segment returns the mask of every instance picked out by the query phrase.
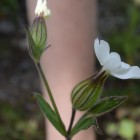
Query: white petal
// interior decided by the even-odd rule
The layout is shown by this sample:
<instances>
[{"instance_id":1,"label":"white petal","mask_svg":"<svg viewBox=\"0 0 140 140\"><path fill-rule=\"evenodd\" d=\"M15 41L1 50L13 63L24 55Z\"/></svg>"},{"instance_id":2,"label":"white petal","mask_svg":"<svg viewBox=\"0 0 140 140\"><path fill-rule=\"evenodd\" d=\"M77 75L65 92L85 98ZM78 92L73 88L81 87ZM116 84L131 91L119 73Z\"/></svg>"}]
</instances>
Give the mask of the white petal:
<instances>
[{"instance_id":1,"label":"white petal","mask_svg":"<svg viewBox=\"0 0 140 140\"><path fill-rule=\"evenodd\" d=\"M50 11L47 7L47 1L45 0L38 0L37 3L36 9L35 10L35 14L39 16L41 16L41 15L45 17L49 16L50 15Z\"/></svg>"},{"instance_id":2,"label":"white petal","mask_svg":"<svg viewBox=\"0 0 140 140\"><path fill-rule=\"evenodd\" d=\"M111 52L109 55L109 57L106 61L103 67L103 69L104 69L110 72L111 73L115 71L121 67L121 59L119 54L114 52Z\"/></svg>"},{"instance_id":3,"label":"white petal","mask_svg":"<svg viewBox=\"0 0 140 140\"><path fill-rule=\"evenodd\" d=\"M35 14L38 15L40 15L42 10L41 9L43 1L42 0L38 0L37 3L35 10Z\"/></svg>"},{"instance_id":4,"label":"white petal","mask_svg":"<svg viewBox=\"0 0 140 140\"><path fill-rule=\"evenodd\" d=\"M44 1L42 5L42 10L44 13L45 18L46 17L50 15L50 9L47 8L47 1L45 0Z\"/></svg>"},{"instance_id":5,"label":"white petal","mask_svg":"<svg viewBox=\"0 0 140 140\"><path fill-rule=\"evenodd\" d=\"M100 43L98 39L95 39L94 46L96 56L102 66L103 66L107 59L108 59L110 50L109 44L105 41L101 40Z\"/></svg>"},{"instance_id":6,"label":"white petal","mask_svg":"<svg viewBox=\"0 0 140 140\"><path fill-rule=\"evenodd\" d=\"M130 67L129 71L123 74L119 73L121 74L117 73L119 74L115 73L110 74L113 75L115 77L122 79L140 79L140 68L137 66L133 66L131 67Z\"/></svg>"},{"instance_id":7,"label":"white petal","mask_svg":"<svg viewBox=\"0 0 140 140\"><path fill-rule=\"evenodd\" d=\"M117 74L126 74L130 69L130 65L124 62L121 62L121 66L112 73Z\"/></svg>"}]
</instances>

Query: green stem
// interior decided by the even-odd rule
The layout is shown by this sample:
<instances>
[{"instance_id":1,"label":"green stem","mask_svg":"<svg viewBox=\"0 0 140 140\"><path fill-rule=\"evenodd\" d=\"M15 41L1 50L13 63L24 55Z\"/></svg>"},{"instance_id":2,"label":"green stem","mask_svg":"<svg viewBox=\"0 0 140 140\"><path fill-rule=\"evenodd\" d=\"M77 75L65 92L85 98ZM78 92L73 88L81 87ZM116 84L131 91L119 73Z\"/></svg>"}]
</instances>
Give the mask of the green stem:
<instances>
[{"instance_id":1,"label":"green stem","mask_svg":"<svg viewBox=\"0 0 140 140\"><path fill-rule=\"evenodd\" d=\"M46 88L50 99L53 107L55 111L55 112L57 115L59 120L62 125L63 127L64 125L61 118L56 105L54 98L51 91L48 83L45 76L41 66L40 63L36 63L36 65L41 76Z\"/></svg>"},{"instance_id":2,"label":"green stem","mask_svg":"<svg viewBox=\"0 0 140 140\"><path fill-rule=\"evenodd\" d=\"M71 140L71 137L67 137L66 140Z\"/></svg>"},{"instance_id":3,"label":"green stem","mask_svg":"<svg viewBox=\"0 0 140 140\"><path fill-rule=\"evenodd\" d=\"M76 111L73 107L72 109L72 113L70 122L69 127L67 133L67 135L66 140L71 140L71 137L69 136L71 132L71 131L74 121L76 113Z\"/></svg>"}]
</instances>

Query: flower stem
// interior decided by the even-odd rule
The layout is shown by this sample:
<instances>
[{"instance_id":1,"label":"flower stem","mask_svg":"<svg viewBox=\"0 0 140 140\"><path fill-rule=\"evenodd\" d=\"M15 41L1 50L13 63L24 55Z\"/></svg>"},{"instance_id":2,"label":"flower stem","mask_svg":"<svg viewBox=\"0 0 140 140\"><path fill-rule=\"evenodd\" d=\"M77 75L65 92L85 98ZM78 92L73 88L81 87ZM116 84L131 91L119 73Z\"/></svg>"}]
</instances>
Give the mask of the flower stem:
<instances>
[{"instance_id":1,"label":"flower stem","mask_svg":"<svg viewBox=\"0 0 140 140\"><path fill-rule=\"evenodd\" d=\"M76 109L72 108L71 120L70 121L69 128L68 128L66 140L71 140L71 137L69 136L71 132L71 131L74 121L76 113Z\"/></svg>"},{"instance_id":2,"label":"flower stem","mask_svg":"<svg viewBox=\"0 0 140 140\"><path fill-rule=\"evenodd\" d=\"M62 125L63 127L64 125L61 118L56 105L54 98L51 91L48 83L45 76L40 63L36 63L37 68L41 76L46 88L50 99L55 112L57 115L59 120Z\"/></svg>"},{"instance_id":3,"label":"flower stem","mask_svg":"<svg viewBox=\"0 0 140 140\"><path fill-rule=\"evenodd\" d=\"M71 137L67 137L66 140L71 140Z\"/></svg>"}]
</instances>

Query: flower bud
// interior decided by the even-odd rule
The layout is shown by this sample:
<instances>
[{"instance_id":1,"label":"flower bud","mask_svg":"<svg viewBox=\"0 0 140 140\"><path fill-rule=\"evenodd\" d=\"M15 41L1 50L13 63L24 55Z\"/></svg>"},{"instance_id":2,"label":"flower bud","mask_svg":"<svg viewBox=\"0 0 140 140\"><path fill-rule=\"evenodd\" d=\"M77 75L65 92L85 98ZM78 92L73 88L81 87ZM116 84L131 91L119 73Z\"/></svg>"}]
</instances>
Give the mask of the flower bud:
<instances>
[{"instance_id":1,"label":"flower bud","mask_svg":"<svg viewBox=\"0 0 140 140\"><path fill-rule=\"evenodd\" d=\"M40 58L42 54L46 48L46 47L47 31L45 21L43 17L42 16L36 17L33 23L29 29L27 27L26 29L29 45L29 52L32 58L37 62L39 62Z\"/></svg>"},{"instance_id":2,"label":"flower bud","mask_svg":"<svg viewBox=\"0 0 140 140\"><path fill-rule=\"evenodd\" d=\"M75 87L72 92L71 97L72 103L74 108L78 110L83 111L90 109L98 100L100 97L104 82L106 79L108 75L105 71L102 71L97 74L81 82L77 85Z\"/></svg>"}]
</instances>

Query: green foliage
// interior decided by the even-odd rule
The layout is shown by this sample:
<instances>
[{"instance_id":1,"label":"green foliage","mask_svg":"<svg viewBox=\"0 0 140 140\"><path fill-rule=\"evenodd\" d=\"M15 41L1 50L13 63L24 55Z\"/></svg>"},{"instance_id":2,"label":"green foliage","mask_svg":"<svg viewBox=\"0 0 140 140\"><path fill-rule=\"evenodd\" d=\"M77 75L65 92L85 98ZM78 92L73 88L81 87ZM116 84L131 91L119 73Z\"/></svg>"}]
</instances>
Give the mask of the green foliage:
<instances>
[{"instance_id":1,"label":"green foliage","mask_svg":"<svg viewBox=\"0 0 140 140\"><path fill-rule=\"evenodd\" d=\"M36 99L37 100L40 107L42 111L45 115L47 118L58 131L64 136L66 136L66 132L64 124L63 126L62 124L59 120L57 115L53 110L50 105L46 102L42 96L36 93L34 95Z\"/></svg>"},{"instance_id":2,"label":"green foliage","mask_svg":"<svg viewBox=\"0 0 140 140\"><path fill-rule=\"evenodd\" d=\"M121 96L118 97L116 96L117 97L113 96L111 97L109 97L102 99L95 104L87 113L87 116L91 116L96 117L100 116L111 111L121 104L122 103L127 99L127 97Z\"/></svg>"},{"instance_id":3,"label":"green foliage","mask_svg":"<svg viewBox=\"0 0 140 140\"><path fill-rule=\"evenodd\" d=\"M71 137L75 135L77 133L82 130L86 130L87 129L91 126L94 125L95 126L97 131L98 131L98 133L102 134L102 133L98 125L97 119L94 117L88 117L84 115L84 116L79 119L79 120L72 129L72 130L70 134Z\"/></svg>"},{"instance_id":4,"label":"green foliage","mask_svg":"<svg viewBox=\"0 0 140 140\"><path fill-rule=\"evenodd\" d=\"M93 107L82 116L72 129L70 136L74 136L77 133L82 130L86 130L87 129L92 125L94 125L95 126L98 133L102 134L102 133L99 127L97 122L96 117L98 117L109 112L110 111L112 111L114 109L126 100L127 97L109 97L102 99L96 103Z\"/></svg>"},{"instance_id":5,"label":"green foliage","mask_svg":"<svg viewBox=\"0 0 140 140\"><path fill-rule=\"evenodd\" d=\"M70 134L71 138L73 136L80 131L88 129L89 127L93 125L95 126L97 131L101 134L101 133L100 129L96 120L96 117L98 117L107 113L113 110L114 109L126 100L127 97L125 96L114 96L101 99L100 99L102 87L103 87L104 82L106 79L108 75L104 72L98 73L100 74L96 74L96 75L85 80L76 85L73 90L71 96L72 103L74 108L78 110L85 111L85 110L87 111L76 124L72 129L71 133Z\"/></svg>"},{"instance_id":6,"label":"green foliage","mask_svg":"<svg viewBox=\"0 0 140 140\"><path fill-rule=\"evenodd\" d=\"M104 82L108 75L104 72L103 72L98 75L95 75L95 77L91 77L81 82L77 85L75 87L72 92L71 97L73 108L82 111L87 111L78 121L75 125L70 131L66 132L65 127L61 122L58 114L56 110L54 111L51 107L39 94L35 94L35 97L37 100L41 109L48 119L52 124L63 136L72 137L77 133L82 130L86 130L87 129L92 125L94 125L97 129L100 133L100 131L96 118L111 111L122 103L126 100L126 97L108 97L100 100L101 93ZM46 47L47 32L44 20L42 17L37 17L34 22L30 29L27 29L27 33L29 42L29 50L30 54L36 63L39 63L40 59L40 58ZM131 13L129 13L131 20L131 21L126 28L122 31L121 38L119 38L115 39L124 47L122 47L125 55L124 56L128 59L126 60L130 63L133 61L129 58L132 58L131 55L134 54L137 49L137 44L140 43L138 38L136 32L134 32L133 27L137 26L137 21L138 17L137 10L136 10L131 7L127 10ZM44 79L46 80L45 77L44 75ZM46 89L49 91L49 88ZM47 87L49 87L48 84ZM113 34L112 37L113 39ZM47 92L50 93L52 92ZM53 105L53 101L52 104Z\"/></svg>"}]
</instances>

